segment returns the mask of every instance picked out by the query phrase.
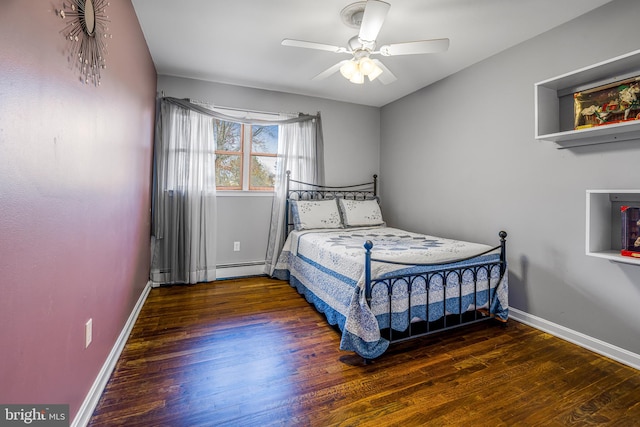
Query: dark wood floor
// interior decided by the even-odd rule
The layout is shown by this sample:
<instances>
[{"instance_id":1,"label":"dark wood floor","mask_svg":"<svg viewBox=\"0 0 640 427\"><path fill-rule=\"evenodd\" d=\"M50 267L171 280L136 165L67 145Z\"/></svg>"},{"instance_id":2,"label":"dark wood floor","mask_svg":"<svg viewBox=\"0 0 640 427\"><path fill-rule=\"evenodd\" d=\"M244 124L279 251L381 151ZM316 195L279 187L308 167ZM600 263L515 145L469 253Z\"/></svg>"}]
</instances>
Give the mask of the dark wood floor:
<instances>
[{"instance_id":1,"label":"dark wood floor","mask_svg":"<svg viewBox=\"0 0 640 427\"><path fill-rule=\"evenodd\" d=\"M367 366L356 354L339 351L339 335L296 291L284 282L262 277L189 286L152 289L119 361L90 422L90 426L297 426L385 426L389 425L470 426L640 426L640 372L512 320L505 326L492 321L397 345Z\"/></svg>"}]
</instances>

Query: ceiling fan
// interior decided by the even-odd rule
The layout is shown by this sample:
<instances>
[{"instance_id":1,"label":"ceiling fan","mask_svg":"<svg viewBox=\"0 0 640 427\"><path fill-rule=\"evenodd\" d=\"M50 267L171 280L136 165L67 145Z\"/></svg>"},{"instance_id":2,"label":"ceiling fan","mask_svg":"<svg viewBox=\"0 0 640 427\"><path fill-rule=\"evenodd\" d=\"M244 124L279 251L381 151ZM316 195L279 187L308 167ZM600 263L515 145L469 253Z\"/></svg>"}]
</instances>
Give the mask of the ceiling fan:
<instances>
[{"instance_id":1,"label":"ceiling fan","mask_svg":"<svg viewBox=\"0 0 640 427\"><path fill-rule=\"evenodd\" d=\"M343 76L353 83L360 84L364 83L365 75L371 82L377 78L382 84L388 84L397 80L396 76L378 59L371 59L372 55L392 56L434 53L446 51L449 46L449 39L445 38L405 42L385 45L376 50L376 40L389 10L391 4L378 0L368 0L354 3L344 8L340 14L343 22L353 28L359 28L359 33L348 41L347 48L320 43L291 39L284 39L281 44L287 46L323 50L340 54L344 53L352 55L351 60L342 60L314 77L313 80L320 80L328 77L339 70Z\"/></svg>"}]
</instances>

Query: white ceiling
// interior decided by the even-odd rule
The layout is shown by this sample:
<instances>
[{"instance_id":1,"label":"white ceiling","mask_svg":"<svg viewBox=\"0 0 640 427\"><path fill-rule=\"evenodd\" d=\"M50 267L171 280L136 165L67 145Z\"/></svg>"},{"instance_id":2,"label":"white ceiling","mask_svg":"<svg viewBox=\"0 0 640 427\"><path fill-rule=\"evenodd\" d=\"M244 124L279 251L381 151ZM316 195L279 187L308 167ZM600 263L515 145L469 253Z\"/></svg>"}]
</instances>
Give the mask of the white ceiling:
<instances>
[{"instance_id":1,"label":"white ceiling","mask_svg":"<svg viewBox=\"0 0 640 427\"><path fill-rule=\"evenodd\" d=\"M158 73L263 89L313 96L372 106L382 106L607 3L612 0L386 0L391 7L378 38L378 45L434 38L450 38L450 49L445 53L388 57L377 56L399 79L395 82L385 86L377 81L356 85L343 78L339 72L324 80L314 82L313 77L341 60L350 58L348 54L281 46L282 39L289 38L343 46L359 31L343 24L340 15L341 9L355 1L347 0L132 0Z\"/></svg>"}]
</instances>

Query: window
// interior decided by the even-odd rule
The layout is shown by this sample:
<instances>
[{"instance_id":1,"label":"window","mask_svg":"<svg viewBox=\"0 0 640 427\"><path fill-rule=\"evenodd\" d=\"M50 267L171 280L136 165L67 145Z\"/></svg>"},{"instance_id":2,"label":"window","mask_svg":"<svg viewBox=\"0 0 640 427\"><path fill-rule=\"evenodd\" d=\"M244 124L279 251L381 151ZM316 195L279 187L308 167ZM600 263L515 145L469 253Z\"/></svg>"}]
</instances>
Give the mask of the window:
<instances>
[{"instance_id":1,"label":"window","mask_svg":"<svg viewBox=\"0 0 640 427\"><path fill-rule=\"evenodd\" d=\"M250 125L220 120L215 120L216 148L216 186L218 190L234 190L273 191L274 187L277 155L278 137L278 125Z\"/></svg>"},{"instance_id":2,"label":"window","mask_svg":"<svg viewBox=\"0 0 640 427\"><path fill-rule=\"evenodd\" d=\"M276 165L278 146L278 125L261 126L251 125L251 145L250 160L249 189L254 190L273 191L275 182Z\"/></svg>"},{"instance_id":3,"label":"window","mask_svg":"<svg viewBox=\"0 0 640 427\"><path fill-rule=\"evenodd\" d=\"M216 159L215 163L216 177L216 188L222 190L242 190L243 181L242 176L243 152L243 128L242 124L218 120L215 120L214 126L216 146Z\"/></svg>"}]
</instances>

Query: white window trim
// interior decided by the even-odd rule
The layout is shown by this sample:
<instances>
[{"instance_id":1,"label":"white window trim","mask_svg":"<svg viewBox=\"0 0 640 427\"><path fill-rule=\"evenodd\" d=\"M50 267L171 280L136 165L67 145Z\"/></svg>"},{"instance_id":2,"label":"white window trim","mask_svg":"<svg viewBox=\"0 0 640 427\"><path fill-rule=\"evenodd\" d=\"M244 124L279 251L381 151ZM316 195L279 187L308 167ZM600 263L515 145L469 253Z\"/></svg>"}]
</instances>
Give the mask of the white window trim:
<instances>
[{"instance_id":1,"label":"white window trim","mask_svg":"<svg viewBox=\"0 0 640 427\"><path fill-rule=\"evenodd\" d=\"M219 190L215 193L217 197L274 197L275 193L274 191L266 191L244 190Z\"/></svg>"},{"instance_id":2,"label":"white window trim","mask_svg":"<svg viewBox=\"0 0 640 427\"><path fill-rule=\"evenodd\" d=\"M253 125L244 125L243 139L242 143L243 145L242 150L243 154L242 165L243 169L242 178L242 184L243 192L253 191L249 189L250 185L251 149L252 145ZM250 126L250 132L247 132L247 126Z\"/></svg>"}]
</instances>

